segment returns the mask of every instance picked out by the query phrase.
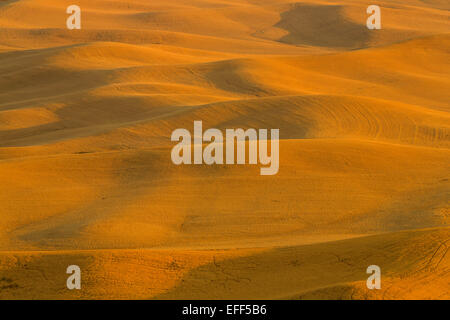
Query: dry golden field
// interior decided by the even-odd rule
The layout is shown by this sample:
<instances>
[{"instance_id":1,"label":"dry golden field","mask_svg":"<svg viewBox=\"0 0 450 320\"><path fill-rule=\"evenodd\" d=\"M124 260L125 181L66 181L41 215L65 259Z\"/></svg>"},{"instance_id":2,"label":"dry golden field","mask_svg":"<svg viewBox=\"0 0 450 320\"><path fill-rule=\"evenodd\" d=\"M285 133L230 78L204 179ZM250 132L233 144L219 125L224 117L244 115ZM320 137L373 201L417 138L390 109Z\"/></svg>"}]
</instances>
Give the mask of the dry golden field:
<instances>
[{"instance_id":1,"label":"dry golden field","mask_svg":"<svg viewBox=\"0 0 450 320\"><path fill-rule=\"evenodd\" d=\"M450 8L449 0L323 1L251 0L0 0L0 299L450 299ZM204 128L280 128L280 166L278 175L261 176L257 165L174 165L171 160L171 133L178 128L192 129L194 120L202 120ZM82 269L82 290L66 289L66 267L77 264ZM366 289L366 267L377 264L382 270L382 290ZM74 3L81 7L82 30L66 29L66 8ZM382 30L367 29L367 5L381 6Z\"/></svg>"}]
</instances>

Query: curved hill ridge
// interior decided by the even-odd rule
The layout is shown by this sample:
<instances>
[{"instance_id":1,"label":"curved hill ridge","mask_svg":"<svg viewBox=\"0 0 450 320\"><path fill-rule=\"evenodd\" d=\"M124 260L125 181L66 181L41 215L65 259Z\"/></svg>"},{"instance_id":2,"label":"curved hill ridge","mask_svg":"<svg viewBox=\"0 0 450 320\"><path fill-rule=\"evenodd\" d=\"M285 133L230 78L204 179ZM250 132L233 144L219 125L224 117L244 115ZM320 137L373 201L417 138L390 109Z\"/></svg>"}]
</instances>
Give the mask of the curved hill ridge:
<instances>
[{"instance_id":1,"label":"curved hill ridge","mask_svg":"<svg viewBox=\"0 0 450 320\"><path fill-rule=\"evenodd\" d=\"M120 1L81 0L82 30L67 30L65 25L67 1L45 0L4 0L0 2L0 223L0 299L22 298L205 299L448 299L450 278L449 231L450 167L449 62L450 30L448 0L381 1L383 30L370 31L365 27L367 3L361 0L292 2L285 0ZM260 166L174 166L170 160L171 134L178 127L192 131L194 120L203 120L203 128L280 128L280 172L272 177L260 177ZM66 266L79 264L85 274L81 293L65 290ZM365 285L367 265L380 264L383 274L382 291L367 291Z\"/></svg>"}]
</instances>

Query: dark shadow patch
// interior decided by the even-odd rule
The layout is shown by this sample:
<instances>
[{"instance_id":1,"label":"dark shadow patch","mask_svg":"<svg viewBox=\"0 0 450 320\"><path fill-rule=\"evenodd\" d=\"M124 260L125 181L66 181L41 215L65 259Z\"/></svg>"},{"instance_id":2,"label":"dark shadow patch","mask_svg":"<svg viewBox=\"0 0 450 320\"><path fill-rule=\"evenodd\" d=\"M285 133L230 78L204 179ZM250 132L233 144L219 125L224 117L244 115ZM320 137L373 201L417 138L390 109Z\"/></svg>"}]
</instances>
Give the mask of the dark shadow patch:
<instances>
[{"instance_id":1,"label":"dark shadow patch","mask_svg":"<svg viewBox=\"0 0 450 320\"><path fill-rule=\"evenodd\" d=\"M296 45L303 45L349 49L356 49L366 47L371 36L365 24L359 24L346 20L342 6L334 5L316 5L294 4L291 9L281 14L281 20L274 26L290 32L279 40L281 42Z\"/></svg>"},{"instance_id":2,"label":"dark shadow patch","mask_svg":"<svg viewBox=\"0 0 450 320\"><path fill-rule=\"evenodd\" d=\"M0 0L0 6L8 5L16 2L20 0Z\"/></svg>"},{"instance_id":3,"label":"dark shadow patch","mask_svg":"<svg viewBox=\"0 0 450 320\"><path fill-rule=\"evenodd\" d=\"M15 283L14 283L13 279L5 277L1 277L0 280L0 290L17 289L21 287Z\"/></svg>"}]
</instances>

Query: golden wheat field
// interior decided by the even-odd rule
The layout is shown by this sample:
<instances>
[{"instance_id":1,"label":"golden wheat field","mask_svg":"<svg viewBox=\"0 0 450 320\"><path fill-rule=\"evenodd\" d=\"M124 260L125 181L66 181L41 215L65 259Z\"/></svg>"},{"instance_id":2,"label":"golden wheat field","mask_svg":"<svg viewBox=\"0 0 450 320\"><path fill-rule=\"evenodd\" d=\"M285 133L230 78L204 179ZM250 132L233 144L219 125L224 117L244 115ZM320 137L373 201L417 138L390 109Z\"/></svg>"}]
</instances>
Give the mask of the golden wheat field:
<instances>
[{"instance_id":1,"label":"golden wheat field","mask_svg":"<svg viewBox=\"0 0 450 320\"><path fill-rule=\"evenodd\" d=\"M369 2L361 0L123 0L0 0L0 299L450 299L450 27L450 4L448 0L396 0ZM173 165L171 133L179 127L191 130L195 120L202 120L204 128L280 128L278 175L260 176L258 165ZM67 266L78 265L82 271L82 290L67 290ZM366 268L377 264L383 273L381 290L368 290ZM66 28L66 8L74 3L81 8L81 30ZM382 30L367 29L367 5L381 6Z\"/></svg>"}]
</instances>

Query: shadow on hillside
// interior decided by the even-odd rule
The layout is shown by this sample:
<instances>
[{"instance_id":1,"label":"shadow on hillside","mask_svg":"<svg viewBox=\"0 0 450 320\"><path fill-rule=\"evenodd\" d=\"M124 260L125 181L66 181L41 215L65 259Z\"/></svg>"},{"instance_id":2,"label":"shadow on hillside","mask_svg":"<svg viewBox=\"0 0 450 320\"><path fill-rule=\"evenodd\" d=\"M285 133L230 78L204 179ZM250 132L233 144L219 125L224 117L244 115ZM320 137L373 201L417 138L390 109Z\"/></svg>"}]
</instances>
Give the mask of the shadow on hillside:
<instances>
[{"instance_id":1,"label":"shadow on hillside","mask_svg":"<svg viewBox=\"0 0 450 320\"><path fill-rule=\"evenodd\" d=\"M347 20L343 13L343 7L336 5L322 5L296 4L289 10L281 14L281 20L274 26L290 32L279 40L281 42L296 45L303 45L349 49L355 49L367 46L371 36L365 25L365 20L358 24Z\"/></svg>"}]
</instances>

